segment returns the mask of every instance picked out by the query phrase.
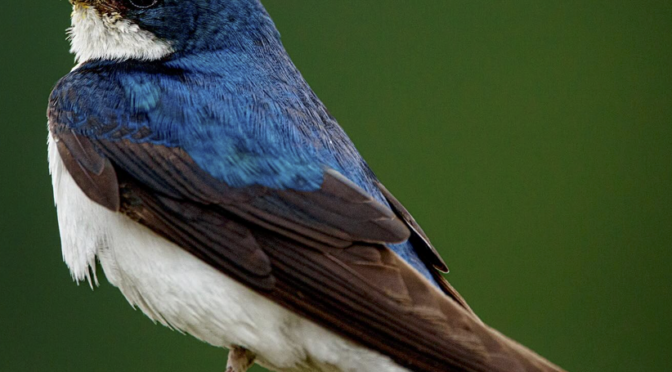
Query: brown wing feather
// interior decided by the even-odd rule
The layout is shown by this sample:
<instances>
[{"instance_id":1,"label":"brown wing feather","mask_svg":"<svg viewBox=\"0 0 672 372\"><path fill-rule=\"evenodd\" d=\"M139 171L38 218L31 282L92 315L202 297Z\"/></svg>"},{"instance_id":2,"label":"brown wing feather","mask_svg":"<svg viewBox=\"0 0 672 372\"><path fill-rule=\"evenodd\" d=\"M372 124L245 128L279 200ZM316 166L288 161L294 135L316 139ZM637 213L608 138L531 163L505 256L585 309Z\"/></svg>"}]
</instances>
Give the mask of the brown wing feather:
<instances>
[{"instance_id":1,"label":"brown wing feather","mask_svg":"<svg viewBox=\"0 0 672 372\"><path fill-rule=\"evenodd\" d=\"M79 137L72 135L61 137L56 137L57 148L69 172L77 184L84 192L90 198L95 202L115 212L119 210L119 190L116 172L109 159L99 156L88 139L84 137Z\"/></svg>"},{"instance_id":2,"label":"brown wing feather","mask_svg":"<svg viewBox=\"0 0 672 372\"><path fill-rule=\"evenodd\" d=\"M404 240L409 236L408 229L393 213L335 175L327 176L324 189L314 193L282 193L262 188L240 192L212 179L179 150L153 145L141 145L124 142L94 142L70 133L58 133L57 138L65 144L58 149L68 170L91 199L119 209L123 213L266 297L356 342L388 355L400 364L416 371L463 371L476 372L561 371L542 358L487 327L456 302L439 291L382 243ZM296 207L304 214L289 215L277 207L279 202ZM117 181L111 182L110 165L115 172ZM118 185L117 193L110 191L110 185ZM348 208L337 207L343 202Z\"/></svg>"},{"instance_id":3,"label":"brown wing feather","mask_svg":"<svg viewBox=\"0 0 672 372\"><path fill-rule=\"evenodd\" d=\"M411 231L411 235L410 239L416 249L417 249L421 259L429 264L428 266L435 280L444 292L452 298L475 317L477 317L466 301L448 281L443 277L442 273L447 273L449 269L447 265L436 249L431 243L429 238L412 216L406 209L387 189L382 183L378 183L377 185L398 217L404 221Z\"/></svg>"}]
</instances>

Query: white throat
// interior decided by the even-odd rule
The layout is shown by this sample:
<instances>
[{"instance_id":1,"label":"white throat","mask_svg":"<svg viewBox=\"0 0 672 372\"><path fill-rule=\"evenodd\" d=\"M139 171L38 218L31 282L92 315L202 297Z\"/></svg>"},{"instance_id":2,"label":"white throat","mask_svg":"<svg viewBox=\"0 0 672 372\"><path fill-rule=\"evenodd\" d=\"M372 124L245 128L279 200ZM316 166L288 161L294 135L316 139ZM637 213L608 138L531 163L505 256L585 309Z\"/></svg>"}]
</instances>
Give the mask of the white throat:
<instances>
[{"instance_id":1,"label":"white throat","mask_svg":"<svg viewBox=\"0 0 672 372\"><path fill-rule=\"evenodd\" d=\"M114 14L110 15L101 15L93 7L86 7L75 5L72 17L72 26L69 30L71 45L71 52L75 54L77 63L81 63L96 59L115 60L119 61L124 60L135 59L148 61L161 59L171 54L173 50L169 43L158 38L150 32L143 30L137 25Z\"/></svg>"}]
</instances>

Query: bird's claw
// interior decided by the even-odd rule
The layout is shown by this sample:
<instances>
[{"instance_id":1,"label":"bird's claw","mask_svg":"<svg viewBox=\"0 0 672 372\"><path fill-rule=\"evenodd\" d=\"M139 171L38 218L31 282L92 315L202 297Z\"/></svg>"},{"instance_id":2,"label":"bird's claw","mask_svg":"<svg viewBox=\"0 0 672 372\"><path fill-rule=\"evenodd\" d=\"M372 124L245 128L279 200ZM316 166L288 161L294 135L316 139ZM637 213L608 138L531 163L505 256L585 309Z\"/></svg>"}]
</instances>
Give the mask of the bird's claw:
<instances>
[{"instance_id":1,"label":"bird's claw","mask_svg":"<svg viewBox=\"0 0 672 372\"><path fill-rule=\"evenodd\" d=\"M252 365L257 355L251 351L239 346L234 345L230 349L228 356L227 367L226 372L246 372Z\"/></svg>"}]
</instances>

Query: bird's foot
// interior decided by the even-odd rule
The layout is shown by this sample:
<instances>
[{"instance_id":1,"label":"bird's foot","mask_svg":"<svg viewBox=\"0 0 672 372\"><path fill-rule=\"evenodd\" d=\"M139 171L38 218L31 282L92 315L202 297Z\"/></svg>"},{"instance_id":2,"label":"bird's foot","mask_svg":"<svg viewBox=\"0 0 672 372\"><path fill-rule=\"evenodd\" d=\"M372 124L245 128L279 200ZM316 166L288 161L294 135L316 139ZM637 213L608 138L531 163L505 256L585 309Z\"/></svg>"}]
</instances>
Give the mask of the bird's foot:
<instances>
[{"instance_id":1,"label":"bird's foot","mask_svg":"<svg viewBox=\"0 0 672 372\"><path fill-rule=\"evenodd\" d=\"M229 351L226 372L245 372L251 367L254 362L256 355L252 352L242 347L238 346L232 346Z\"/></svg>"}]
</instances>

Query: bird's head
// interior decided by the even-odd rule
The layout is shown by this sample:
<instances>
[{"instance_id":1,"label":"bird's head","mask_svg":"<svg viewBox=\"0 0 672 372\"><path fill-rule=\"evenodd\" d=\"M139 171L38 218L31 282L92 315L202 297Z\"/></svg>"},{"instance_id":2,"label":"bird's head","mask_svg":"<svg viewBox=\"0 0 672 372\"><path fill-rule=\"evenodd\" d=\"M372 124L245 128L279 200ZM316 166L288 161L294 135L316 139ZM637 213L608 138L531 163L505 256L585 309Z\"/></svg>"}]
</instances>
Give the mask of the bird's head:
<instances>
[{"instance_id":1,"label":"bird's head","mask_svg":"<svg viewBox=\"0 0 672 372\"><path fill-rule=\"evenodd\" d=\"M141 60L146 61L159 60L174 54L185 54L212 51L227 48L250 48L274 41L279 37L271 20L259 0L69 0L73 4L72 25L69 31L73 51L79 63L94 60Z\"/></svg>"}]
</instances>

